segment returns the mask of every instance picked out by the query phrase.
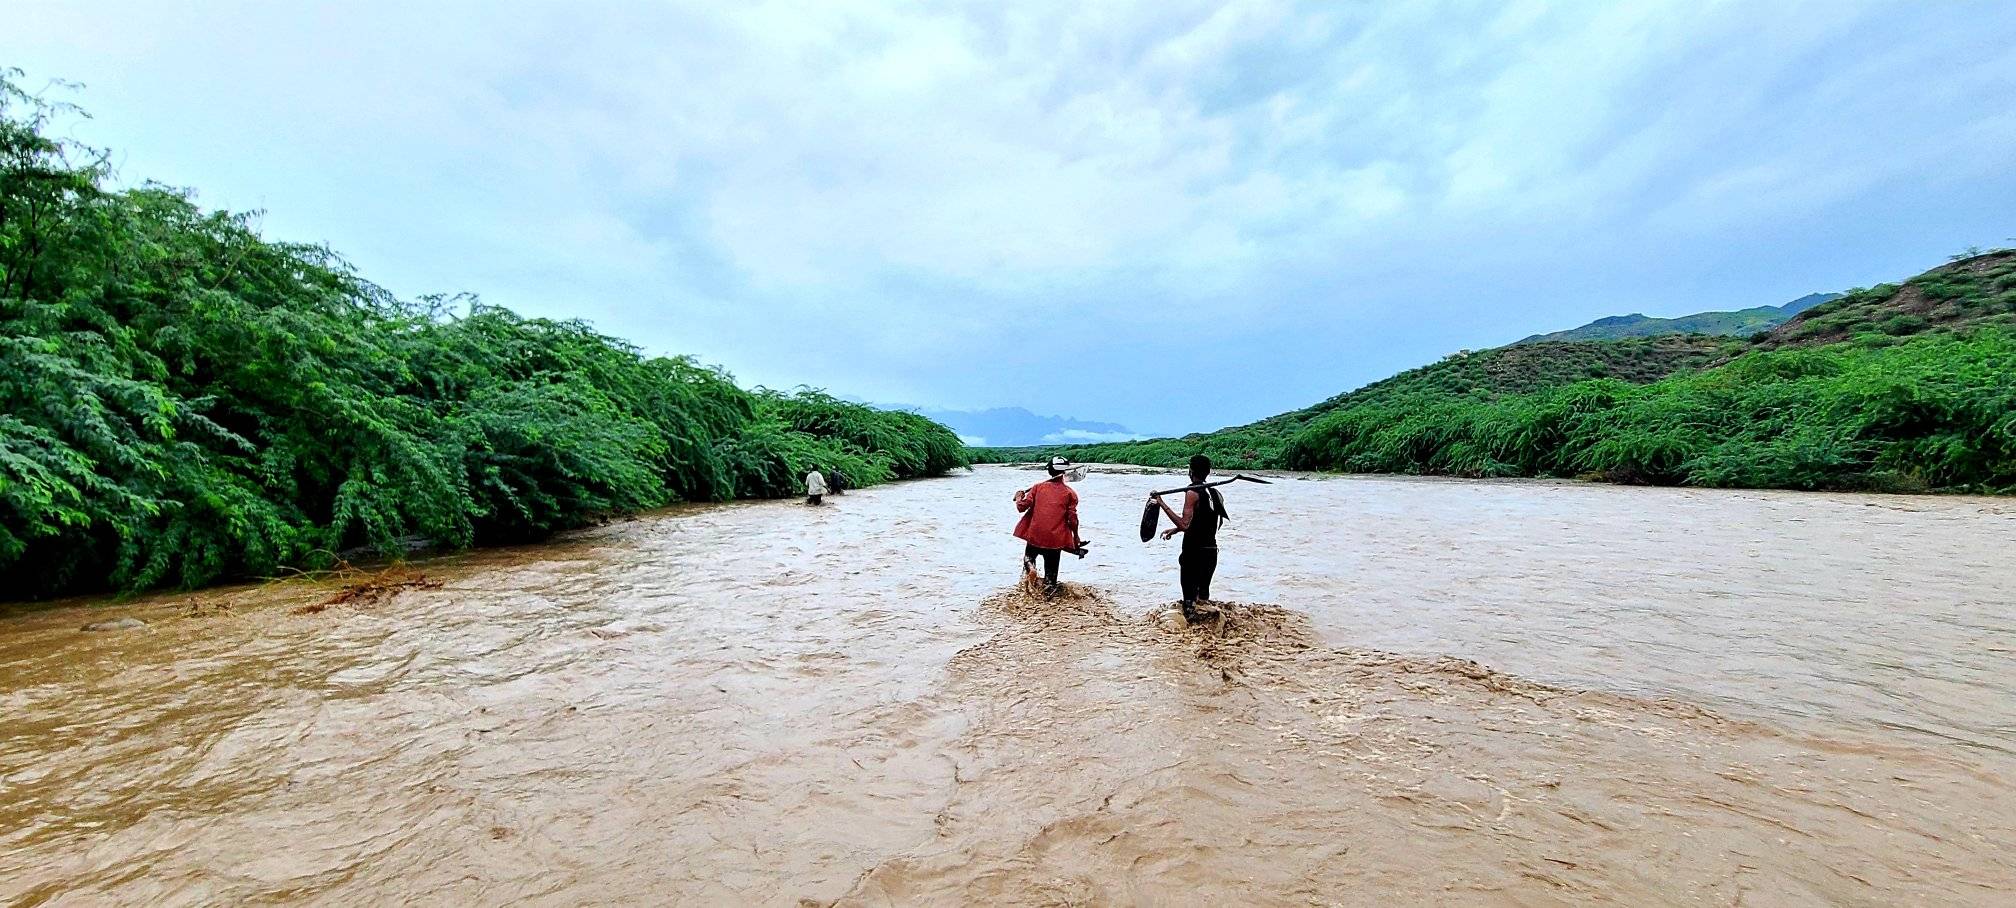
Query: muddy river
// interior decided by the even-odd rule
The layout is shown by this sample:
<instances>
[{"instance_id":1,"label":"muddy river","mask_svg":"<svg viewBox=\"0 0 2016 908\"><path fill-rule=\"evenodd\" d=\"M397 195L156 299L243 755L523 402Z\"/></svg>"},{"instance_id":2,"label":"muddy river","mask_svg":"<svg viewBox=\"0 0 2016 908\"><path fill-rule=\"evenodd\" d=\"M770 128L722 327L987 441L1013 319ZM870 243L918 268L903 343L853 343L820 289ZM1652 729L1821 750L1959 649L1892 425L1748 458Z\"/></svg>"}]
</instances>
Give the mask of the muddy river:
<instances>
[{"instance_id":1,"label":"muddy river","mask_svg":"<svg viewBox=\"0 0 2016 908\"><path fill-rule=\"evenodd\" d=\"M1034 474L987 467L968 475L853 492L818 510L782 501L679 508L525 547L419 563L433 586L319 608L334 587L304 582L18 611L0 619L0 903L651 904L1344 904L2009 905L2016 889L2016 502L1357 478L1294 478L1232 489L1215 594L1233 602L1222 625L1191 629L1173 618L1175 542L1136 542L1142 495L1171 477L1100 472L1079 483L1092 556L1064 563L1070 597L1050 604L1017 595L1011 493ZM80 624L131 616L145 627L86 634Z\"/></svg>"}]
</instances>

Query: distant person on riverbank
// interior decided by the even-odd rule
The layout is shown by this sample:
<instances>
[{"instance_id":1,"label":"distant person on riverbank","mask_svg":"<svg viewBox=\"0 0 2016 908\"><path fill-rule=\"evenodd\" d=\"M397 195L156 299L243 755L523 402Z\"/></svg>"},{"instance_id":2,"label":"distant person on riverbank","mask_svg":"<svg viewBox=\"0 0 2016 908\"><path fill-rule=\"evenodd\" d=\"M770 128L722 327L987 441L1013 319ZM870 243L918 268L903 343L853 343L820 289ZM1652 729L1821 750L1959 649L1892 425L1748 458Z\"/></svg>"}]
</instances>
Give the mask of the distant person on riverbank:
<instances>
[{"instance_id":1,"label":"distant person on riverbank","mask_svg":"<svg viewBox=\"0 0 2016 908\"><path fill-rule=\"evenodd\" d=\"M1023 514L1014 531L1014 536L1025 541L1024 562L1025 570L1032 574L1039 559L1043 562L1043 592L1046 597L1054 597L1061 589L1058 578L1061 554L1067 550L1082 558L1085 553L1085 544L1078 535L1077 493L1066 484L1066 473L1071 467L1070 462L1062 457L1052 457L1047 467L1049 478L1014 494L1016 508Z\"/></svg>"},{"instance_id":2,"label":"distant person on riverbank","mask_svg":"<svg viewBox=\"0 0 2016 908\"><path fill-rule=\"evenodd\" d=\"M1179 562L1179 577L1182 595L1181 609L1186 621L1194 623L1209 617L1210 586L1218 560L1217 531L1228 515L1220 491L1214 488L1185 491L1182 514L1178 515L1160 495L1150 495L1176 525L1163 533L1165 541L1179 533L1184 535ZM1189 475L1192 485L1200 485L1208 480L1213 465L1207 455L1197 454L1190 460Z\"/></svg>"},{"instance_id":3,"label":"distant person on riverbank","mask_svg":"<svg viewBox=\"0 0 2016 908\"><path fill-rule=\"evenodd\" d=\"M823 504L823 497L828 489L827 482L822 472L814 467L806 474L805 479L808 505L817 506Z\"/></svg>"}]
</instances>

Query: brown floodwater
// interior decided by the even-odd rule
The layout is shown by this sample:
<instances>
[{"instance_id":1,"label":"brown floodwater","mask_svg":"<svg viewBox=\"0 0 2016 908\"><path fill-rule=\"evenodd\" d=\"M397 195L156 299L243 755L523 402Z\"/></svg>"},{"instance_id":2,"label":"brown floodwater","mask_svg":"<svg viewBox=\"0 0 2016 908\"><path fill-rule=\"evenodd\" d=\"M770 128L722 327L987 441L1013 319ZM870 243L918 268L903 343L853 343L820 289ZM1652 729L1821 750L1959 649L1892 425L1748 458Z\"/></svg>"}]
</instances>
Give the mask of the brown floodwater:
<instances>
[{"instance_id":1,"label":"brown floodwater","mask_svg":"<svg viewBox=\"0 0 2016 908\"><path fill-rule=\"evenodd\" d=\"M1141 499L1170 476L1096 472L1079 485L1092 556L1063 565L1072 595L1050 604L1018 595L1010 494L1035 474L987 467L967 475L852 492L819 509L782 501L674 508L541 544L419 563L436 586L312 611L334 588L305 582L19 611L0 621L0 903L879 904L2010 904L2016 866L2016 502L1973 498L1885 497L1334 477L1231 486L1216 595L1230 602L1223 625L1189 629L1173 618L1175 542L1136 542ZM83 623L128 616L145 628L86 634Z\"/></svg>"}]
</instances>

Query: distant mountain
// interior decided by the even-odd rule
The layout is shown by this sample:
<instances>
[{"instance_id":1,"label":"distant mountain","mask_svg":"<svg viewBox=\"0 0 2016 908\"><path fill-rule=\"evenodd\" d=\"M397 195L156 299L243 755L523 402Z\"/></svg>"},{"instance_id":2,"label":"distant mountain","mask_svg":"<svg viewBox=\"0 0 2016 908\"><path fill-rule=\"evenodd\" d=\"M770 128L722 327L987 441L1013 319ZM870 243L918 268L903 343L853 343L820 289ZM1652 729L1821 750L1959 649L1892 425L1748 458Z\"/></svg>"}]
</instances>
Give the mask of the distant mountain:
<instances>
[{"instance_id":1,"label":"distant mountain","mask_svg":"<svg viewBox=\"0 0 2016 908\"><path fill-rule=\"evenodd\" d=\"M1746 336L1777 327L1810 308L1840 298L1840 293L1813 293L1779 306L1762 306L1733 311L1711 311L1671 318L1657 318L1639 314L1604 317L1577 328L1526 337L1514 343L1527 344L1548 341L1612 340L1625 338L1688 333L1733 336Z\"/></svg>"},{"instance_id":2,"label":"distant mountain","mask_svg":"<svg viewBox=\"0 0 2016 908\"><path fill-rule=\"evenodd\" d=\"M1067 417L1039 415L1018 406L977 410L957 410L922 407L890 405L884 408L916 412L950 427L971 446L1016 446L1054 444L1084 444L1135 440L1144 437L1117 423L1089 421Z\"/></svg>"},{"instance_id":3,"label":"distant mountain","mask_svg":"<svg viewBox=\"0 0 2016 908\"><path fill-rule=\"evenodd\" d=\"M1779 307L1781 311L1796 315L1817 306L1844 297L1843 293L1827 292L1829 293L1812 293L1785 304Z\"/></svg>"}]
</instances>

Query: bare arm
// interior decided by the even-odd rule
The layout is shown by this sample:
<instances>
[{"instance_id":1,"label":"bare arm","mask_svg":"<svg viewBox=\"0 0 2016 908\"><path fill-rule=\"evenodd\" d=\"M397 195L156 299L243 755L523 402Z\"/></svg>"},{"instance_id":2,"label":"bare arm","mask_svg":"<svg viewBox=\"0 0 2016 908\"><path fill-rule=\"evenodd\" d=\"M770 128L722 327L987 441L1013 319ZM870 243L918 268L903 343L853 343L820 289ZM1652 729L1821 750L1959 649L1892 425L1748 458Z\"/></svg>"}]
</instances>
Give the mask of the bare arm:
<instances>
[{"instance_id":1,"label":"bare arm","mask_svg":"<svg viewBox=\"0 0 2016 908\"><path fill-rule=\"evenodd\" d=\"M1197 502L1197 497L1200 493L1195 491L1185 492L1184 507L1183 512L1179 515L1159 496L1155 496L1155 500L1159 503L1175 525L1161 535L1164 539L1168 539L1179 533L1186 531L1192 520Z\"/></svg>"}]
</instances>

